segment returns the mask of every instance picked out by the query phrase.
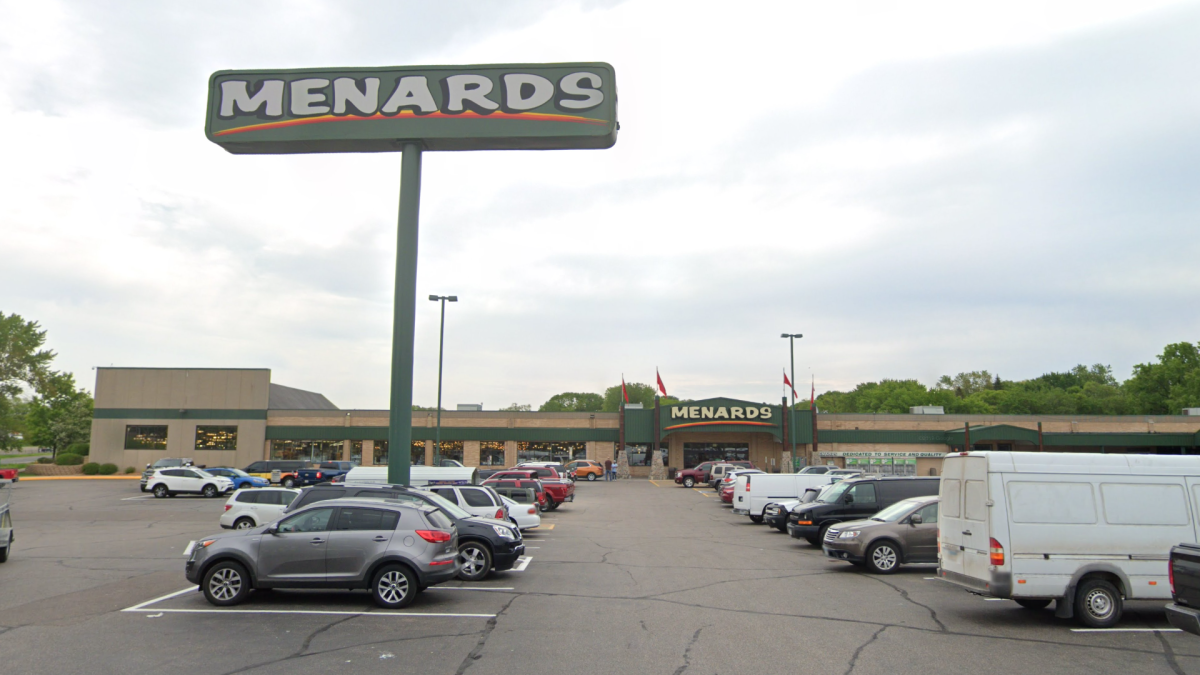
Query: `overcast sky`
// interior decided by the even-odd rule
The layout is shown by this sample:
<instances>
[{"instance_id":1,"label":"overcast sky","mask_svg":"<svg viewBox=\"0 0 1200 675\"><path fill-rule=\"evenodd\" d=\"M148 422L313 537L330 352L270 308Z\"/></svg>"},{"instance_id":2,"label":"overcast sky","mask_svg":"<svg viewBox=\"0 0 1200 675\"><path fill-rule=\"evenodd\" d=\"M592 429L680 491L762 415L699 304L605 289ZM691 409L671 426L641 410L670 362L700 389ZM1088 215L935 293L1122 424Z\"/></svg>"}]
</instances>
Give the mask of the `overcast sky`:
<instances>
[{"instance_id":1,"label":"overcast sky","mask_svg":"<svg viewBox=\"0 0 1200 675\"><path fill-rule=\"evenodd\" d=\"M672 396L778 400L788 351L780 332L799 332L795 371L806 394L811 373L819 393L885 377L922 380L979 368L1017 380L1083 363L1110 363L1120 379L1171 342L1200 340L1200 238L1200 4L1169 2L751 2L128 2L0 1L0 310L40 321L62 367L93 389L94 366L269 367L274 382L322 392L343 409L387 407L399 155L233 156L206 140L203 131L207 77L217 69L606 60L616 71L621 129L616 147L598 151L428 153L424 165L417 295L458 294L447 313L444 403L538 404L561 391L600 391L620 380L652 382L657 365ZM422 299L417 313L415 402L431 406L436 398L438 306Z\"/></svg>"}]
</instances>

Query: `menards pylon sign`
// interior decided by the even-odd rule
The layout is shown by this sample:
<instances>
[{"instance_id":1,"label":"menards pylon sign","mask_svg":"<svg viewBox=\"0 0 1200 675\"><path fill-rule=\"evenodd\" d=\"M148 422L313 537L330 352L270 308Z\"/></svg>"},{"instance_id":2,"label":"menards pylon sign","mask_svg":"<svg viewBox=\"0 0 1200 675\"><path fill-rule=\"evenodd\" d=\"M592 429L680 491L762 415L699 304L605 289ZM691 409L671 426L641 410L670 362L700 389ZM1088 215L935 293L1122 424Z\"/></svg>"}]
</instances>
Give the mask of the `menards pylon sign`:
<instances>
[{"instance_id":1,"label":"menards pylon sign","mask_svg":"<svg viewBox=\"0 0 1200 675\"><path fill-rule=\"evenodd\" d=\"M424 150L444 150L609 148L615 144L617 130L615 77L611 66L602 62L528 65L438 66L344 69L218 71L210 77L207 138L234 153L398 152L402 140L419 139Z\"/></svg>"},{"instance_id":2,"label":"menards pylon sign","mask_svg":"<svg viewBox=\"0 0 1200 675\"><path fill-rule=\"evenodd\" d=\"M218 71L211 76L205 129L208 139L234 154L271 154L345 152L402 152L392 351L388 482L406 484L410 481L412 388L421 157L424 151L602 149L615 145L618 127L614 68L605 63L581 63Z\"/></svg>"}]
</instances>

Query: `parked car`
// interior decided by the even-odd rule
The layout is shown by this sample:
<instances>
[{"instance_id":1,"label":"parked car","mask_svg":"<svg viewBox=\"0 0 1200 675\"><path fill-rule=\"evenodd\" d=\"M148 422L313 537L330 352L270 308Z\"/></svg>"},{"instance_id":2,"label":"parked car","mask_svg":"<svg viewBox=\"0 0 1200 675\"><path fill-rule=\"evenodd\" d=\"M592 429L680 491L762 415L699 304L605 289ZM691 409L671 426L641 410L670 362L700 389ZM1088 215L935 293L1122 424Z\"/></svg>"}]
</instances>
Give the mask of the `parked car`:
<instances>
[{"instance_id":1,"label":"parked car","mask_svg":"<svg viewBox=\"0 0 1200 675\"><path fill-rule=\"evenodd\" d=\"M937 495L939 487L939 479L928 477L864 477L840 481L826 492L821 493L814 502L798 506L788 517L788 533L795 538L802 538L815 546L819 546L828 528L839 523L864 519L901 500L912 497Z\"/></svg>"},{"instance_id":2,"label":"parked car","mask_svg":"<svg viewBox=\"0 0 1200 675\"><path fill-rule=\"evenodd\" d=\"M421 487L437 485L474 485L480 483L478 470L472 467L450 466L442 466L434 467L419 465L410 467L409 484L413 487ZM349 483L389 485L388 466L374 466L366 467L358 466L345 473L345 482Z\"/></svg>"},{"instance_id":3,"label":"parked car","mask_svg":"<svg viewBox=\"0 0 1200 675\"><path fill-rule=\"evenodd\" d=\"M743 470L754 469L748 461L743 464L729 463L722 463L716 464L711 467L708 480L708 484L715 489L721 490L721 481L731 472L739 470Z\"/></svg>"},{"instance_id":4,"label":"parked car","mask_svg":"<svg viewBox=\"0 0 1200 675\"><path fill-rule=\"evenodd\" d=\"M1177 542L1200 540L1200 513L1190 497L1200 476L1200 457L1077 453L969 452L949 455L944 459L941 483L941 578L978 593L1015 600L1024 607L1039 609L1056 600L1056 617L1074 618L1090 628L1108 628L1118 623L1126 600L1166 600L1170 598L1169 551Z\"/></svg>"},{"instance_id":5,"label":"parked car","mask_svg":"<svg viewBox=\"0 0 1200 675\"><path fill-rule=\"evenodd\" d=\"M346 484L321 484L304 488L301 493L285 511L285 515L321 501L347 497L375 499L394 499L423 502L438 507L456 526L459 539L459 548L464 561L458 575L462 580L477 581L483 579L493 570L502 571L510 569L524 552L524 542L518 530L513 530L508 522L476 517L442 497L427 490L398 485Z\"/></svg>"},{"instance_id":6,"label":"parked car","mask_svg":"<svg viewBox=\"0 0 1200 675\"><path fill-rule=\"evenodd\" d=\"M156 470L148 482L148 489L157 498L172 497L178 494L199 494L210 499L233 490L233 482L228 478L213 475L194 467L181 468Z\"/></svg>"},{"instance_id":7,"label":"parked car","mask_svg":"<svg viewBox=\"0 0 1200 675\"><path fill-rule=\"evenodd\" d=\"M1169 622L1172 626L1193 634L1200 635L1200 544L1192 543L1181 543L1171 549L1169 556L1168 567L1173 603L1166 606L1166 614Z\"/></svg>"},{"instance_id":8,"label":"parked car","mask_svg":"<svg viewBox=\"0 0 1200 675\"><path fill-rule=\"evenodd\" d=\"M386 609L406 608L424 588L453 579L460 570L457 534L454 523L436 507L408 502L377 500L341 499L315 504L269 525L203 539L189 543L185 571L188 581L199 585L207 600L217 606L235 605L244 600L252 589L277 588L368 588L376 604Z\"/></svg>"},{"instance_id":9,"label":"parked car","mask_svg":"<svg viewBox=\"0 0 1200 675\"><path fill-rule=\"evenodd\" d=\"M315 468L303 468L297 471L294 484L301 487L334 480L337 477L346 475L349 471L355 467L354 463L347 461L332 461L319 463Z\"/></svg>"},{"instance_id":10,"label":"parked car","mask_svg":"<svg viewBox=\"0 0 1200 675\"><path fill-rule=\"evenodd\" d=\"M529 467L512 469L494 474L484 483L489 485L502 480L524 480L535 479L541 482L546 495L546 509L551 511L555 510L563 503L573 501L575 489L573 482L562 476L553 467Z\"/></svg>"},{"instance_id":11,"label":"parked car","mask_svg":"<svg viewBox=\"0 0 1200 675\"><path fill-rule=\"evenodd\" d=\"M538 528L541 523L538 506L535 501L519 502L504 495L500 495L501 499L505 504L509 518L522 531ZM535 499L530 495L529 500ZM525 491L532 492L527 488Z\"/></svg>"},{"instance_id":12,"label":"parked car","mask_svg":"<svg viewBox=\"0 0 1200 675\"><path fill-rule=\"evenodd\" d=\"M232 481L234 490L238 490L249 487L265 487L270 485L269 480L253 476L239 469L220 467L215 468L204 468L205 471L215 476L220 476L228 478Z\"/></svg>"},{"instance_id":13,"label":"parked car","mask_svg":"<svg viewBox=\"0 0 1200 675\"><path fill-rule=\"evenodd\" d=\"M273 484L279 484L285 487L294 487L296 483L296 476L298 471L308 466L309 462L301 460L261 460L252 463L243 469L244 472L253 476L266 479Z\"/></svg>"},{"instance_id":14,"label":"parked car","mask_svg":"<svg viewBox=\"0 0 1200 675\"><path fill-rule=\"evenodd\" d=\"M523 462L518 464L516 468L552 468L557 472L559 478L565 478L572 481L576 480L576 475L573 469L571 469L565 464L558 462ZM542 473L542 477L546 476Z\"/></svg>"},{"instance_id":15,"label":"parked car","mask_svg":"<svg viewBox=\"0 0 1200 675\"><path fill-rule=\"evenodd\" d=\"M708 483L710 472L713 466L717 464L733 464L747 468L755 468L751 462L745 461L710 462L703 462L695 467L690 469L686 469L676 472L674 480L676 484L680 484L689 489L698 483Z\"/></svg>"},{"instance_id":16,"label":"parked car","mask_svg":"<svg viewBox=\"0 0 1200 675\"><path fill-rule=\"evenodd\" d=\"M738 515L747 515L753 523L763 523L763 511L767 503L787 499L798 498L809 488L822 486L831 483L835 477L828 473L818 474L771 474L755 475L743 480L744 472L738 472L735 479L737 483L733 512Z\"/></svg>"},{"instance_id":17,"label":"parked car","mask_svg":"<svg viewBox=\"0 0 1200 675\"><path fill-rule=\"evenodd\" d=\"M439 495L475 516L500 520L507 520L508 516L499 495L489 486L430 486L429 491Z\"/></svg>"},{"instance_id":18,"label":"parked car","mask_svg":"<svg viewBox=\"0 0 1200 675\"><path fill-rule=\"evenodd\" d=\"M15 540L14 527L11 514L11 487L0 486L0 545L0 563L6 562L11 554Z\"/></svg>"},{"instance_id":19,"label":"parked car","mask_svg":"<svg viewBox=\"0 0 1200 675\"><path fill-rule=\"evenodd\" d=\"M593 481L603 478L604 468L602 464L593 460L575 460L567 464L568 469L572 470L577 479L582 478L589 481Z\"/></svg>"},{"instance_id":20,"label":"parked car","mask_svg":"<svg viewBox=\"0 0 1200 675\"><path fill-rule=\"evenodd\" d=\"M286 508L295 500L301 490L292 488L264 488L260 489L237 490L227 501L219 522L223 529L248 529L270 523L282 517Z\"/></svg>"},{"instance_id":21,"label":"parked car","mask_svg":"<svg viewBox=\"0 0 1200 675\"><path fill-rule=\"evenodd\" d=\"M532 491L534 498L534 502L540 510L545 510L548 501L544 487L540 481L534 479L516 480L507 480L499 479L493 482L485 481L485 484L494 489L500 494L521 502L518 494L526 490Z\"/></svg>"},{"instance_id":22,"label":"parked car","mask_svg":"<svg viewBox=\"0 0 1200 675\"><path fill-rule=\"evenodd\" d=\"M9 481L14 483L19 481L18 469L14 468L4 468L0 467L0 481Z\"/></svg>"},{"instance_id":23,"label":"parked car","mask_svg":"<svg viewBox=\"0 0 1200 675\"><path fill-rule=\"evenodd\" d=\"M729 484L721 489L719 494L722 502L728 504L732 504L734 497L734 490L735 488L733 484Z\"/></svg>"},{"instance_id":24,"label":"parked car","mask_svg":"<svg viewBox=\"0 0 1200 675\"><path fill-rule=\"evenodd\" d=\"M830 488L833 483L817 488L807 488L799 498L783 500L769 503L764 507L763 518L764 523L783 533L787 533L787 520L792 510L801 504L811 503L817 499L820 493Z\"/></svg>"},{"instance_id":25,"label":"parked car","mask_svg":"<svg viewBox=\"0 0 1200 675\"><path fill-rule=\"evenodd\" d=\"M938 496L926 496L905 499L885 508L866 520L845 522L827 529L822 545L825 556L865 566L872 573L889 574L898 570L902 564L938 563Z\"/></svg>"},{"instance_id":26,"label":"parked car","mask_svg":"<svg viewBox=\"0 0 1200 675\"><path fill-rule=\"evenodd\" d=\"M811 465L802 468L798 473L805 474L823 474L828 472L837 468L835 465Z\"/></svg>"},{"instance_id":27,"label":"parked car","mask_svg":"<svg viewBox=\"0 0 1200 675\"><path fill-rule=\"evenodd\" d=\"M149 479L158 469L176 468L194 465L192 459L188 458L161 458L153 463L147 465L141 476L140 485L141 492L147 492Z\"/></svg>"}]
</instances>

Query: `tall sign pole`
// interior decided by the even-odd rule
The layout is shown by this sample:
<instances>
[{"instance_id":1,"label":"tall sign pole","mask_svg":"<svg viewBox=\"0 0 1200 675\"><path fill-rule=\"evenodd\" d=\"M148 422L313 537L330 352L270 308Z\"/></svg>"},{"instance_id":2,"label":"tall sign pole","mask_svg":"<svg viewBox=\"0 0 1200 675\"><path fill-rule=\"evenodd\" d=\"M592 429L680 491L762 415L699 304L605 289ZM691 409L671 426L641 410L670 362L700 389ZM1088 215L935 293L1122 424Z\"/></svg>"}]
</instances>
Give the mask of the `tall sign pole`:
<instances>
[{"instance_id":1,"label":"tall sign pole","mask_svg":"<svg viewBox=\"0 0 1200 675\"><path fill-rule=\"evenodd\" d=\"M217 71L210 77L205 132L208 139L233 154L276 154L402 152L393 321L388 463L388 482L408 485L411 475L412 405L419 201L423 151L605 149L615 145L618 130L615 73L609 63L584 63L405 66L374 68L331 68Z\"/></svg>"},{"instance_id":2,"label":"tall sign pole","mask_svg":"<svg viewBox=\"0 0 1200 675\"><path fill-rule=\"evenodd\" d=\"M794 342L795 338L802 338L803 334L791 334L785 333L780 336L789 339L790 357L790 377L792 393L790 400L790 404L787 408L789 412L788 416L790 425L793 430L795 429L795 386L796 382L794 368ZM791 451L792 457L795 458L796 454L796 446L795 433L792 434Z\"/></svg>"}]
</instances>

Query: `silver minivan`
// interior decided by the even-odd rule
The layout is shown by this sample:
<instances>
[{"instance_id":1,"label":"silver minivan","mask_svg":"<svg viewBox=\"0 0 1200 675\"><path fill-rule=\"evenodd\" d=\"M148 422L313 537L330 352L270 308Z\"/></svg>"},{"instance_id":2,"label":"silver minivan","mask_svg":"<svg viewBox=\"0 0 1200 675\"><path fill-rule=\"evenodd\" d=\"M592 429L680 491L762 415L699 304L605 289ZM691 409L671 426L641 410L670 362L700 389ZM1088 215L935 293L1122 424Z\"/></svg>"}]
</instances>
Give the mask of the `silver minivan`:
<instances>
[{"instance_id":1,"label":"silver minivan","mask_svg":"<svg viewBox=\"0 0 1200 675\"><path fill-rule=\"evenodd\" d=\"M453 579L461 569L456 528L453 522L436 507L402 500L345 498L315 502L263 527L234 531L191 542L184 553L189 556L185 568L187 580L199 585L208 602L223 607L243 602L253 589L290 588L327 589L368 589L377 605L390 610L408 606L424 588Z\"/></svg>"}]
</instances>

